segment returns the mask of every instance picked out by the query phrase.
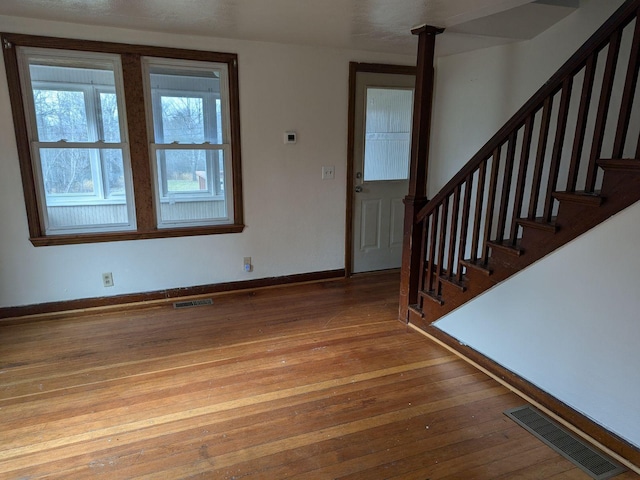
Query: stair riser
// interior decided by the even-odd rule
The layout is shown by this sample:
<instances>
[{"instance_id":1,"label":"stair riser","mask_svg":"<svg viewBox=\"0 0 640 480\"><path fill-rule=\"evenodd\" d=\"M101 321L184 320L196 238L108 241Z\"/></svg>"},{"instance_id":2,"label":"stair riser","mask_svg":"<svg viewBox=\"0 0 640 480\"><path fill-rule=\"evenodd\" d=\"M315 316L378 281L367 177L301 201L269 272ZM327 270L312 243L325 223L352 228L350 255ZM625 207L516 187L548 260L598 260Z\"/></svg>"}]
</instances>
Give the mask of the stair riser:
<instances>
[{"instance_id":1,"label":"stair riser","mask_svg":"<svg viewBox=\"0 0 640 480\"><path fill-rule=\"evenodd\" d=\"M467 288L464 292L452 285L442 282L442 298L446 298L446 303L440 306L433 302L424 300L423 311L426 323L430 323L448 313L479 295L496 284L494 280L493 276L488 276L483 273L473 269L468 268L465 276Z\"/></svg>"},{"instance_id":2,"label":"stair riser","mask_svg":"<svg viewBox=\"0 0 640 480\"><path fill-rule=\"evenodd\" d=\"M634 172L621 170L608 170L604 175L602 187L602 195L606 198L615 198L619 197L628 198L631 203L630 204L634 203L634 198L636 198L640 184L640 175L638 172Z\"/></svg>"}]
</instances>

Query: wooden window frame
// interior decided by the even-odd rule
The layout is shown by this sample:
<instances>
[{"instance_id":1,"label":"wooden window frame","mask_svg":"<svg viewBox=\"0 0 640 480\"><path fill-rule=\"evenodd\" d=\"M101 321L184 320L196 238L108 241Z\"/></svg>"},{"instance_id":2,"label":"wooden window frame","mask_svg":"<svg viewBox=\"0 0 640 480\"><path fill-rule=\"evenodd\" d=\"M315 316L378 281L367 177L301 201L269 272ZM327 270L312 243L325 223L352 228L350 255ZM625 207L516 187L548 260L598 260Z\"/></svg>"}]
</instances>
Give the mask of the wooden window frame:
<instances>
[{"instance_id":1,"label":"wooden window frame","mask_svg":"<svg viewBox=\"0 0 640 480\"><path fill-rule=\"evenodd\" d=\"M10 96L29 230L30 240L34 246L45 246L187 236L238 233L244 231L242 196L238 72L237 54L171 48L58 38L8 33L1 33L3 52ZM45 235L32 164L23 93L19 73L16 47L33 47L120 55L121 59L131 163L137 229L130 231ZM228 69L230 134L234 218L229 224L191 227L158 228L154 202L154 180L151 165L148 131L147 107L145 103L142 57L152 57L220 63L225 63Z\"/></svg>"}]
</instances>

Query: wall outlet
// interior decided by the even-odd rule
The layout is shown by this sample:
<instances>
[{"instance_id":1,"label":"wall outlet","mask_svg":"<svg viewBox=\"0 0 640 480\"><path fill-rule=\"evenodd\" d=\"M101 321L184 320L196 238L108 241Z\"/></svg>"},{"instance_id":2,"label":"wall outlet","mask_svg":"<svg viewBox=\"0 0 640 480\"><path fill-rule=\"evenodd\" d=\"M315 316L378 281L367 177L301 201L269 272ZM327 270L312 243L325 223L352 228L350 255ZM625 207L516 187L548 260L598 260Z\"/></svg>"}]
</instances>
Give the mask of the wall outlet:
<instances>
[{"instance_id":1,"label":"wall outlet","mask_svg":"<svg viewBox=\"0 0 640 480\"><path fill-rule=\"evenodd\" d=\"M113 277L111 272L107 272L102 274L102 279L104 288L105 287L110 287L114 286Z\"/></svg>"},{"instance_id":2,"label":"wall outlet","mask_svg":"<svg viewBox=\"0 0 640 480\"><path fill-rule=\"evenodd\" d=\"M322 178L323 180L330 179L334 179L335 177L335 167L333 166L323 166L322 169Z\"/></svg>"},{"instance_id":3,"label":"wall outlet","mask_svg":"<svg viewBox=\"0 0 640 480\"><path fill-rule=\"evenodd\" d=\"M251 257L244 257L244 271L247 272L252 272L253 270L253 266L251 262Z\"/></svg>"}]
</instances>

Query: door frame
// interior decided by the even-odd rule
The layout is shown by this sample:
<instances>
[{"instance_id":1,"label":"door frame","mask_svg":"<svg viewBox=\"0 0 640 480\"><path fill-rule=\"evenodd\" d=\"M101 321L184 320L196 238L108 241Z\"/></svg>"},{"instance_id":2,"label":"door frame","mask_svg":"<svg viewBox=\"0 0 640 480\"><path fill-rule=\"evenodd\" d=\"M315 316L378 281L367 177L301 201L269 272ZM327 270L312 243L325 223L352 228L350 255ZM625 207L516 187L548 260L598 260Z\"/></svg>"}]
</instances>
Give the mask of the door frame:
<instances>
[{"instance_id":1,"label":"door frame","mask_svg":"<svg viewBox=\"0 0 640 480\"><path fill-rule=\"evenodd\" d=\"M354 166L355 128L356 94L356 78L358 73L402 74L405 75L416 75L417 70L415 66L371 63L349 62L349 69L348 123L347 163L346 178L346 217L345 240L345 274L348 278L353 275L353 224L354 190Z\"/></svg>"}]
</instances>

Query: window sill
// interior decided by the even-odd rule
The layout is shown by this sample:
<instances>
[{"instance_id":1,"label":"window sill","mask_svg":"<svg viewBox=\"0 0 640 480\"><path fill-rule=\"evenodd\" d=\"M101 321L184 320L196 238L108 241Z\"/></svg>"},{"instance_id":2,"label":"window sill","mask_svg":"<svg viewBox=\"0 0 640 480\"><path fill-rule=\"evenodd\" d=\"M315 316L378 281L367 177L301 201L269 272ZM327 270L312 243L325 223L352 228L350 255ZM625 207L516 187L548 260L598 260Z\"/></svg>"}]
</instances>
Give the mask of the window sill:
<instances>
[{"instance_id":1,"label":"window sill","mask_svg":"<svg viewBox=\"0 0 640 480\"><path fill-rule=\"evenodd\" d=\"M240 233L245 229L245 224L230 224L202 227L190 227L156 230L145 232L136 231L97 233L69 234L34 237L29 238L34 247L78 244L107 242L166 238L184 237L191 236Z\"/></svg>"},{"instance_id":2,"label":"window sill","mask_svg":"<svg viewBox=\"0 0 640 480\"><path fill-rule=\"evenodd\" d=\"M61 195L59 196L46 196L46 203L48 207L66 207L85 206L108 205L126 205L126 201L124 197L116 198L112 198L86 197L82 198L76 197L65 197Z\"/></svg>"},{"instance_id":3,"label":"window sill","mask_svg":"<svg viewBox=\"0 0 640 480\"><path fill-rule=\"evenodd\" d=\"M174 204L181 203L200 202L225 201L225 195L204 195L200 196L194 195L180 195L182 196L170 197L161 197L160 200L161 204Z\"/></svg>"}]
</instances>

